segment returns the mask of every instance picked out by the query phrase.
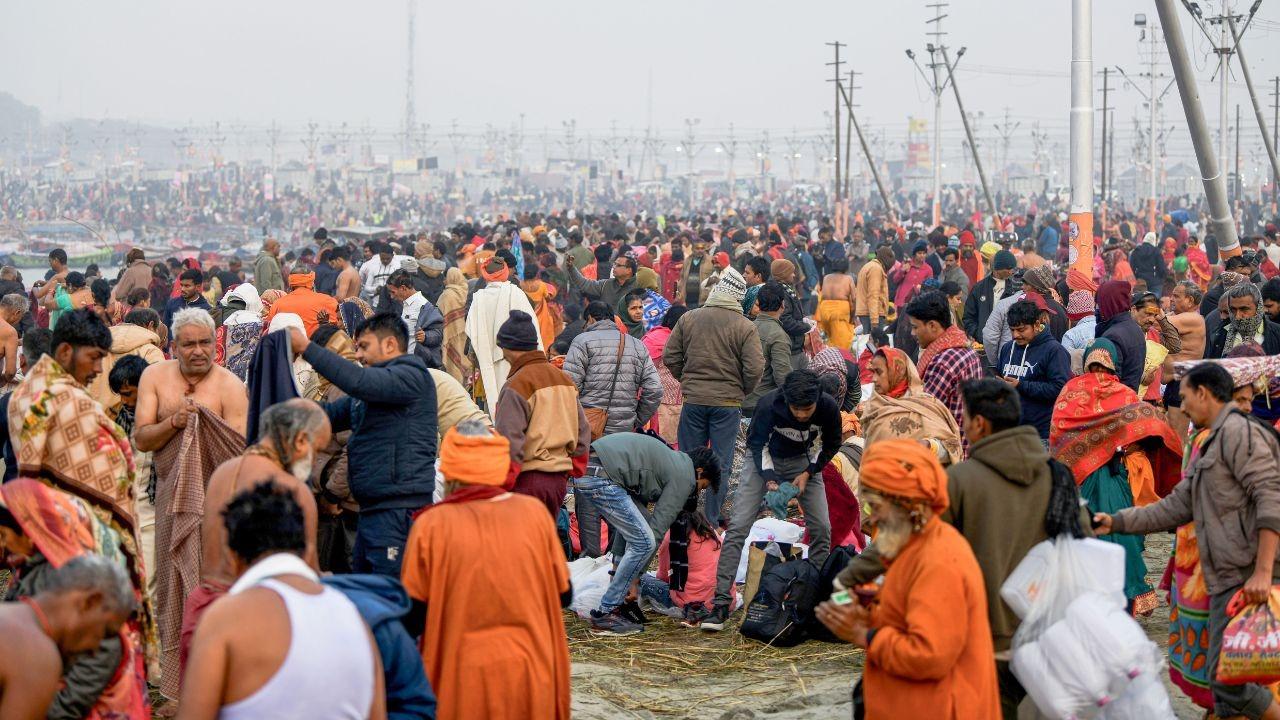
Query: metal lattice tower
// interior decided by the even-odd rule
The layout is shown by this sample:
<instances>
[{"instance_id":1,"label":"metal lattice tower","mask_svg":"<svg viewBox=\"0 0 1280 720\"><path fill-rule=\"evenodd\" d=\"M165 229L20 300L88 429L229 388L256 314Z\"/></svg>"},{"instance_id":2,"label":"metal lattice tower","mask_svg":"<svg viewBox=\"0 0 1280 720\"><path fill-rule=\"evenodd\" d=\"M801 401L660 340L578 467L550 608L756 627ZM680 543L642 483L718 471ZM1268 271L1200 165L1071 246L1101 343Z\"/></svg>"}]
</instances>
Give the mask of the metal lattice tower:
<instances>
[{"instance_id":1,"label":"metal lattice tower","mask_svg":"<svg viewBox=\"0 0 1280 720\"><path fill-rule=\"evenodd\" d=\"M408 18L408 26L405 113L402 151L407 156L411 151L411 140L412 134L417 126L415 108L415 78L414 74L415 54L415 28L416 0L407 0Z\"/></svg>"}]
</instances>

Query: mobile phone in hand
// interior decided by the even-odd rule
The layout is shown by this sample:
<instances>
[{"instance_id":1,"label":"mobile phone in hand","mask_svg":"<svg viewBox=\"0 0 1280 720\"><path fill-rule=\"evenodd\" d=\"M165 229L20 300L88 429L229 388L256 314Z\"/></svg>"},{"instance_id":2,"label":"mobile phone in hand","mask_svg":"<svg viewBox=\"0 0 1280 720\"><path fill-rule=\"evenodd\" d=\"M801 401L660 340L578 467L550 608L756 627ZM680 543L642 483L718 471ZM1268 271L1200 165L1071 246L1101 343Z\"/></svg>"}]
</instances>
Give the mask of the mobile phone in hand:
<instances>
[{"instance_id":1,"label":"mobile phone in hand","mask_svg":"<svg viewBox=\"0 0 1280 720\"><path fill-rule=\"evenodd\" d=\"M832 594L830 599L833 604L840 605L848 605L853 602L853 598L848 590L842 590Z\"/></svg>"}]
</instances>

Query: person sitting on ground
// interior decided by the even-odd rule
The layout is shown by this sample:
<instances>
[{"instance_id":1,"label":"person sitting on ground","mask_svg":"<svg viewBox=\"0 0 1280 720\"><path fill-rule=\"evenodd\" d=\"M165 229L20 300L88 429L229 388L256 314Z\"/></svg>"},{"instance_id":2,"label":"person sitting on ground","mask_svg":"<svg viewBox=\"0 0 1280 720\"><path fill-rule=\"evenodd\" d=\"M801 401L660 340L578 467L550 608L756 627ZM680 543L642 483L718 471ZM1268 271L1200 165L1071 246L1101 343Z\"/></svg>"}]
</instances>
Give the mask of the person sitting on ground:
<instances>
[{"instance_id":1,"label":"person sitting on ground","mask_svg":"<svg viewBox=\"0 0 1280 720\"><path fill-rule=\"evenodd\" d=\"M717 566L723 546L718 530L710 525L701 511L696 508L696 496L682 510L659 546L657 576L646 573L640 579L641 598L646 600L651 610L675 618L681 618L683 627L698 628L714 601ZM730 609L736 609L740 603L736 585L732 593Z\"/></svg>"},{"instance_id":2,"label":"person sitting on ground","mask_svg":"<svg viewBox=\"0 0 1280 720\"><path fill-rule=\"evenodd\" d=\"M219 514L225 526L227 551L236 581L225 596L213 604L201 618L191 646L190 664L183 682L179 719L301 717L386 720L383 674L377 645L353 603L337 590L322 585L314 568L300 557L308 546L307 523L293 491L279 488L267 479L236 495Z\"/></svg>"},{"instance_id":3,"label":"person sitting on ground","mask_svg":"<svg viewBox=\"0 0 1280 720\"><path fill-rule=\"evenodd\" d=\"M638 597L638 582L658 546L658 541L672 526L680 512L698 492L709 487L717 489L721 482L718 460L709 448L698 447L686 452L672 450L659 439L639 433L614 433L592 443L593 458L589 463L587 475L573 480L575 495L588 497L601 516L613 529L615 566L614 575L597 608L590 612L591 633L601 635L627 635L642 632L643 626L623 616L620 611L625 601ZM654 502L652 514L646 507Z\"/></svg>"},{"instance_id":4,"label":"person sitting on ground","mask_svg":"<svg viewBox=\"0 0 1280 720\"><path fill-rule=\"evenodd\" d=\"M7 720L39 720L45 718L57 692L63 684L64 660L98 648L105 637L116 635L135 610L136 599L127 574L120 566L103 556L84 555L74 558L48 575L44 588L33 597L24 597L21 602L0 604L0 637L4 637L6 651L0 654L0 715Z\"/></svg>"}]
</instances>

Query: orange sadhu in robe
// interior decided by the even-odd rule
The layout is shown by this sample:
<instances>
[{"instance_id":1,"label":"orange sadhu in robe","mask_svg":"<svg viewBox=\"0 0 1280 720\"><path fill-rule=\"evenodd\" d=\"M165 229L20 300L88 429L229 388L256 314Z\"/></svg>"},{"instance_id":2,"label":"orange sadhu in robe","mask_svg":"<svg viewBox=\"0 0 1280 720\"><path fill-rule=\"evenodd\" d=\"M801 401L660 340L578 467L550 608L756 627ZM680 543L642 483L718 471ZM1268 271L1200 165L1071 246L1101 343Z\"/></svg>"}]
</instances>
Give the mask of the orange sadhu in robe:
<instances>
[{"instance_id":1,"label":"orange sadhu in robe","mask_svg":"<svg viewBox=\"0 0 1280 720\"><path fill-rule=\"evenodd\" d=\"M571 587L567 567L553 522L542 503L526 495L505 493L495 497L432 507L415 521L408 540L402 574L403 583L410 596L426 603L426 624L421 649L426 672L438 701L437 720L567 720L570 716L570 664L559 596Z\"/></svg>"},{"instance_id":2,"label":"orange sadhu in robe","mask_svg":"<svg viewBox=\"0 0 1280 720\"><path fill-rule=\"evenodd\" d=\"M989 720L1001 717L995 662L982 572L966 540L954 527L933 516L919 533L914 534L896 558L886 561L887 572L870 622L874 632L867 650L863 681L867 720L894 720L910 718L935 718L951 720Z\"/></svg>"},{"instance_id":3,"label":"orange sadhu in robe","mask_svg":"<svg viewBox=\"0 0 1280 720\"><path fill-rule=\"evenodd\" d=\"M522 281L521 286L534 309L541 337L548 349L563 328L563 322L559 320L551 301L556 295L556 287L539 279Z\"/></svg>"}]
</instances>

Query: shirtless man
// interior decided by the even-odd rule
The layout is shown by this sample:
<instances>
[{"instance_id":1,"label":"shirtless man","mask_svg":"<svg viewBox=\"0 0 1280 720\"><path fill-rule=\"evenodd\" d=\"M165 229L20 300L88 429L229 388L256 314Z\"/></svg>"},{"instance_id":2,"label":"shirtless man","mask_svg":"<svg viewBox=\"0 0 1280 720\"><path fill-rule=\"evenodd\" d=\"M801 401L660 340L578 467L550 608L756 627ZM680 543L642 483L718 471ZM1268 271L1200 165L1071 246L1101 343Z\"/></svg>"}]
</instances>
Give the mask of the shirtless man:
<instances>
[{"instance_id":1,"label":"shirtless man","mask_svg":"<svg viewBox=\"0 0 1280 720\"><path fill-rule=\"evenodd\" d=\"M19 356L18 352L19 336L15 327L26 313L29 306L27 297L13 292L0 298L0 386L8 385L18 373Z\"/></svg>"},{"instance_id":2,"label":"shirtless man","mask_svg":"<svg viewBox=\"0 0 1280 720\"><path fill-rule=\"evenodd\" d=\"M59 247L49 252L49 262L50 268L44 280L36 281L33 285L36 300L41 301L60 284L65 284L65 279L70 270L66 263L68 259L65 251Z\"/></svg>"},{"instance_id":3,"label":"shirtless man","mask_svg":"<svg viewBox=\"0 0 1280 720\"><path fill-rule=\"evenodd\" d=\"M50 704L62 683L63 658L97 649L104 637L117 634L135 608L134 594L127 575L121 567L101 556L85 555L72 559L60 568L52 571L46 588L34 597L18 602L0 604L0 637L4 638L5 652L0 653L0 718L7 720L35 720L45 718Z\"/></svg>"},{"instance_id":4,"label":"shirtless man","mask_svg":"<svg viewBox=\"0 0 1280 720\"><path fill-rule=\"evenodd\" d=\"M822 278L820 300L818 308L818 318L820 326L827 337L828 344L839 349L850 349L854 339L852 320L855 315L855 284L853 279L848 273L849 266L847 258L841 257L826 262L827 274Z\"/></svg>"},{"instance_id":5,"label":"shirtless man","mask_svg":"<svg viewBox=\"0 0 1280 720\"><path fill-rule=\"evenodd\" d=\"M173 320L173 359L152 364L143 374L139 385L134 443L139 452L159 451L184 429L189 419L197 412L196 405L203 405L243 435L247 425L248 398L244 384L232 373L214 363L215 333L212 317L204 309L186 309L175 313Z\"/></svg>"},{"instance_id":6,"label":"shirtless man","mask_svg":"<svg viewBox=\"0 0 1280 720\"><path fill-rule=\"evenodd\" d=\"M252 479L248 488L235 496L217 519L225 525L226 551L237 579L234 591L213 605L201 620L191 648L191 663L184 680L178 714L179 720L213 720L219 717L310 717L386 719L387 715L383 674L378 647L354 605L335 589L323 586L313 568L299 558L312 538L304 539L304 516L291 494Z\"/></svg>"},{"instance_id":7,"label":"shirtless man","mask_svg":"<svg viewBox=\"0 0 1280 720\"><path fill-rule=\"evenodd\" d=\"M236 576L228 550L223 511L236 495L261 481L270 480L275 486L289 491L303 512L305 537L305 561L315 569L319 569L316 548L317 510L313 494L307 484L317 451L326 447L332 435L327 415L316 403L302 399L294 399L270 407L261 416L261 441L247 449L244 455L222 463L210 477L205 496L205 512L201 529L202 560L200 585L188 595L184 607L181 637L183 668L192 635L203 612L212 602L226 593Z\"/></svg>"},{"instance_id":8,"label":"shirtless man","mask_svg":"<svg viewBox=\"0 0 1280 720\"><path fill-rule=\"evenodd\" d=\"M350 262L350 248L346 246L333 248L330 254L329 261L330 268L340 271L336 281L335 299L340 303L345 300L359 295L361 284L359 272Z\"/></svg>"}]
</instances>

